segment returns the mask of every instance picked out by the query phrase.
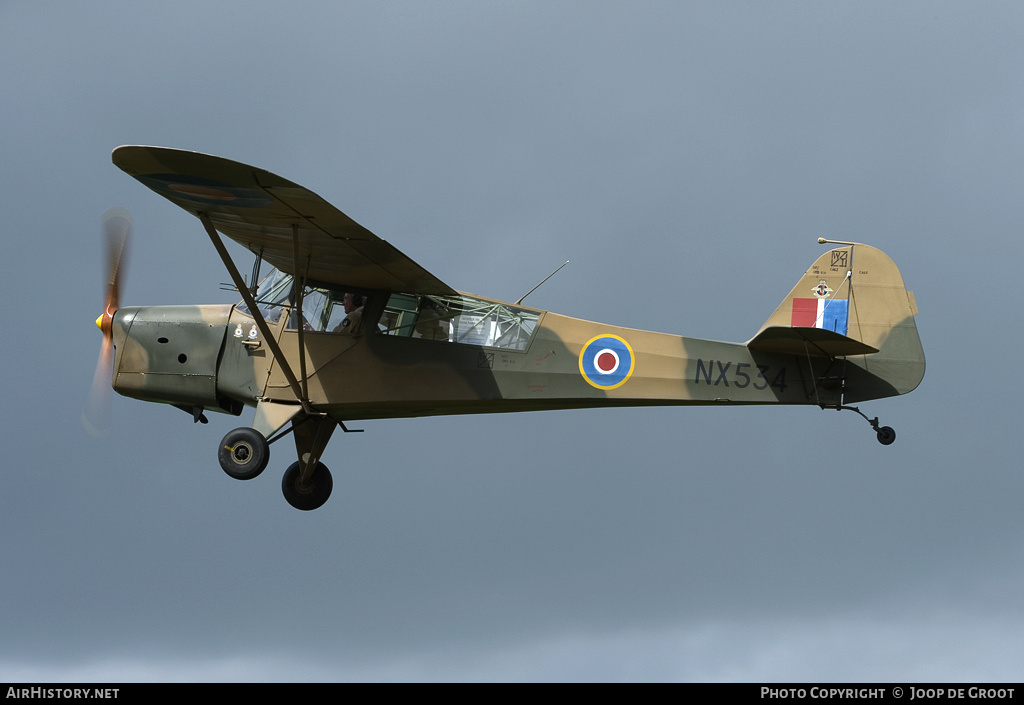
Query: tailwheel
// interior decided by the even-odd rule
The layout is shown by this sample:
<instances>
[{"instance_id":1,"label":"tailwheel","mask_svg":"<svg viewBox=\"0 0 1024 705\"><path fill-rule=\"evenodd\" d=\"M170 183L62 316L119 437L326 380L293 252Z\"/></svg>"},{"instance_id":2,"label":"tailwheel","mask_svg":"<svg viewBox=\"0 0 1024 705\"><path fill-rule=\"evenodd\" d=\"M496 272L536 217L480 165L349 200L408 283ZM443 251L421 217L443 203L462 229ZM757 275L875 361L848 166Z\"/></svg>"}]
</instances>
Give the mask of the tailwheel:
<instances>
[{"instance_id":1,"label":"tailwheel","mask_svg":"<svg viewBox=\"0 0 1024 705\"><path fill-rule=\"evenodd\" d=\"M269 443L263 435L254 429L246 427L231 430L222 440L218 455L220 464L225 473L234 479L243 480L253 479L263 472L269 461Z\"/></svg>"},{"instance_id":2,"label":"tailwheel","mask_svg":"<svg viewBox=\"0 0 1024 705\"><path fill-rule=\"evenodd\" d=\"M308 511L316 509L323 505L330 497L333 487L333 480L330 472L326 466L321 463L317 462L311 476L307 482L301 483L301 462L295 462L285 471L282 482L282 490L285 498L289 504L299 510Z\"/></svg>"},{"instance_id":3,"label":"tailwheel","mask_svg":"<svg viewBox=\"0 0 1024 705\"><path fill-rule=\"evenodd\" d=\"M895 431L891 427L885 426L877 429L877 440L884 445L890 445L895 441L896 435Z\"/></svg>"}]
</instances>

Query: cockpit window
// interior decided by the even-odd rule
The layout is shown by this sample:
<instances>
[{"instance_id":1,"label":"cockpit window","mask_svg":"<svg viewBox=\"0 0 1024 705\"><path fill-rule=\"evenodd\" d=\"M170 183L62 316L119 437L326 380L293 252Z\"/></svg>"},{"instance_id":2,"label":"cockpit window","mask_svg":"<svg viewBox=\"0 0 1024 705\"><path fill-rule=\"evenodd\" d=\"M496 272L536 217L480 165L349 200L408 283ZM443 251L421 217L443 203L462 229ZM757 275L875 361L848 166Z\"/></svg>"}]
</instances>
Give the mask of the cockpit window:
<instances>
[{"instance_id":1,"label":"cockpit window","mask_svg":"<svg viewBox=\"0 0 1024 705\"><path fill-rule=\"evenodd\" d=\"M321 287L306 286L303 291L303 301L302 324L305 331L314 331L341 332L346 315L344 303L345 292ZM294 310L294 293L293 276L275 269L260 283L255 298L260 311L268 322L278 322L284 310L289 310L289 316L286 329L297 329L299 317ZM248 307L242 302L237 305L238 310L249 314ZM362 302L364 297L356 297Z\"/></svg>"},{"instance_id":2,"label":"cockpit window","mask_svg":"<svg viewBox=\"0 0 1024 705\"><path fill-rule=\"evenodd\" d=\"M513 305L464 295L444 296L392 293L373 331L385 335L431 340L513 350L526 350L542 313ZM362 309L367 300L364 296L338 289L307 285L303 291L302 325L305 331L367 334L361 319ZM283 312L288 311L287 329L298 329L299 319L294 304L293 276L275 269L259 285L254 299L267 322L278 322ZM239 311L250 313L244 302L237 305Z\"/></svg>"},{"instance_id":3,"label":"cockpit window","mask_svg":"<svg viewBox=\"0 0 1024 705\"><path fill-rule=\"evenodd\" d=\"M289 306L294 290L292 276L275 269L266 277L260 283L254 298L265 319L269 322L275 322L279 320L284 306ZM238 304L236 308L244 313L251 314L244 301Z\"/></svg>"},{"instance_id":4,"label":"cockpit window","mask_svg":"<svg viewBox=\"0 0 1024 705\"><path fill-rule=\"evenodd\" d=\"M383 334L525 351L539 319L540 313L511 305L467 296L423 296L396 293L391 296L379 323Z\"/></svg>"}]
</instances>

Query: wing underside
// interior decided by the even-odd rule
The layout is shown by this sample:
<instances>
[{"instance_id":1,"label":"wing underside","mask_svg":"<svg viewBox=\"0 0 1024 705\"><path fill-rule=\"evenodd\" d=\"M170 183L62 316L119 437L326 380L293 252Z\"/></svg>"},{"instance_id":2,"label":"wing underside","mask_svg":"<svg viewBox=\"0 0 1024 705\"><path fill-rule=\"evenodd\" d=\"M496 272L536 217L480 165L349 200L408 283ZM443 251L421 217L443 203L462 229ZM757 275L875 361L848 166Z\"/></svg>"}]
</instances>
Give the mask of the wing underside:
<instances>
[{"instance_id":1,"label":"wing underside","mask_svg":"<svg viewBox=\"0 0 1024 705\"><path fill-rule=\"evenodd\" d=\"M454 295L455 291L387 242L367 230L313 192L268 171L218 157L182 150L143 146L123 146L113 150L113 164L194 216L206 215L217 230L254 253L262 254L263 260L283 271L328 284L343 285L358 289L384 290L423 294Z\"/></svg>"}]
</instances>

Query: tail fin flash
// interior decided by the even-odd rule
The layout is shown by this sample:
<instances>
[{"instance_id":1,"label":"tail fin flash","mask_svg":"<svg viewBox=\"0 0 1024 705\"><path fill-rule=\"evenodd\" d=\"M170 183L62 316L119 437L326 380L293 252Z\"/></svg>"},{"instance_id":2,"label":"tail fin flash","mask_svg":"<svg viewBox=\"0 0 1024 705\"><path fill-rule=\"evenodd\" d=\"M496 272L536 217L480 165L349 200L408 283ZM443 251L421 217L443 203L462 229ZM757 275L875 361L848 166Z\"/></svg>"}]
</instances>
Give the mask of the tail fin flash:
<instances>
[{"instance_id":1,"label":"tail fin flash","mask_svg":"<svg viewBox=\"0 0 1024 705\"><path fill-rule=\"evenodd\" d=\"M846 358L843 391L844 403L904 394L916 388L924 376L925 360L914 317L918 313L913 293L906 290L902 276L893 261L880 250L861 243L833 249L817 259L747 346L756 351Z\"/></svg>"}]
</instances>

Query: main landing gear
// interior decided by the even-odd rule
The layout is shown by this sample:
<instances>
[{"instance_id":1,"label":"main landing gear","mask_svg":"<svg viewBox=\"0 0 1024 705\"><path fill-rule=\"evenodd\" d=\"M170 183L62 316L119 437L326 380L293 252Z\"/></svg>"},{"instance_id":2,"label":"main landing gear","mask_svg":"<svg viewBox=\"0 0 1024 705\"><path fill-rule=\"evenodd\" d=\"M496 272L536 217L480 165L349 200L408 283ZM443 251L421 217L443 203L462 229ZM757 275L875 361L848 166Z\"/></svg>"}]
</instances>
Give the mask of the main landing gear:
<instances>
[{"instance_id":1,"label":"main landing gear","mask_svg":"<svg viewBox=\"0 0 1024 705\"><path fill-rule=\"evenodd\" d=\"M306 511L316 509L323 505L330 497L333 487L333 478L328 468L321 463L317 462L308 480L302 481L301 463L295 462L285 471L282 481L282 490L285 498L291 506Z\"/></svg>"},{"instance_id":2,"label":"main landing gear","mask_svg":"<svg viewBox=\"0 0 1024 705\"><path fill-rule=\"evenodd\" d=\"M850 410L855 412L862 416L871 426L875 431L878 442L884 445L890 445L896 440L896 433L893 428L886 426L880 426L878 417L873 418L869 418L856 407L850 406L838 406L836 410Z\"/></svg>"},{"instance_id":3,"label":"main landing gear","mask_svg":"<svg viewBox=\"0 0 1024 705\"><path fill-rule=\"evenodd\" d=\"M294 423L291 430L294 434L299 460L288 467L282 479L282 491L289 504L299 510L308 511L319 508L329 499L333 488L333 480L330 471L318 459L325 447L337 423L326 419L318 418L308 418L302 422ZM261 474L268 464L270 453L270 443L280 438L281 433L269 441L257 430L247 427L231 430L222 440L218 455L221 467L230 477L240 480L250 480Z\"/></svg>"},{"instance_id":4,"label":"main landing gear","mask_svg":"<svg viewBox=\"0 0 1024 705\"><path fill-rule=\"evenodd\" d=\"M254 429L247 427L231 430L222 440L218 455L221 467L230 477L240 480L251 480L263 472L269 460L269 443L263 435Z\"/></svg>"}]
</instances>

